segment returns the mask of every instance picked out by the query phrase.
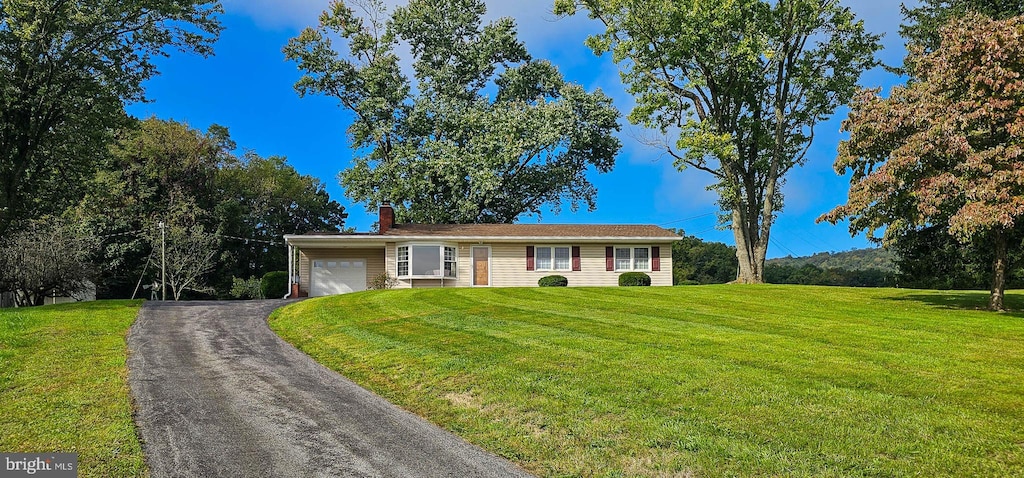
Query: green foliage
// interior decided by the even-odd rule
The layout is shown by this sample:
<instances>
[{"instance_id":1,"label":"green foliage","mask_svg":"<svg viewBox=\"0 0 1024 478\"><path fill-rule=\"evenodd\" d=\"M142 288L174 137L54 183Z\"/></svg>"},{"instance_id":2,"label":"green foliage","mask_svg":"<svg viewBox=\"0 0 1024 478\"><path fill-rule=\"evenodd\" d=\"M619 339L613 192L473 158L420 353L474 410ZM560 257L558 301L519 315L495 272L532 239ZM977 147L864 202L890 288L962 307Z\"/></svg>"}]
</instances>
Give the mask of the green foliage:
<instances>
[{"instance_id":1,"label":"green foliage","mask_svg":"<svg viewBox=\"0 0 1024 478\"><path fill-rule=\"evenodd\" d=\"M264 299L267 297L263 291L262 282L259 278L253 277L246 279L235 277L232 280L232 286L228 294L233 298L238 299Z\"/></svg>"},{"instance_id":2,"label":"green foliage","mask_svg":"<svg viewBox=\"0 0 1024 478\"><path fill-rule=\"evenodd\" d=\"M897 284L893 271L887 271L874 268L850 270L839 268L826 268L807 263L800 265L791 265L769 262L765 269L765 281L774 284L791 284L859 287L891 287Z\"/></svg>"},{"instance_id":3,"label":"green foliage","mask_svg":"<svg viewBox=\"0 0 1024 478\"><path fill-rule=\"evenodd\" d=\"M618 279L618 285L627 287L644 286L651 286L651 280L650 276L642 272L627 272L620 275Z\"/></svg>"},{"instance_id":4,"label":"green foliage","mask_svg":"<svg viewBox=\"0 0 1024 478\"><path fill-rule=\"evenodd\" d=\"M897 269L894 262L896 255L893 251L883 248L865 248L839 252L822 252L803 257L788 257L769 259L766 263L784 266L792 266L799 267L809 264L824 269L863 270L870 269L876 269L888 272L893 272Z\"/></svg>"},{"instance_id":5,"label":"green foliage","mask_svg":"<svg viewBox=\"0 0 1024 478\"><path fill-rule=\"evenodd\" d=\"M988 245L992 239L982 235L967 243L962 243L952 236L945 227L939 225L908 231L892 239L891 247L897 255L898 274L897 279L900 287L935 289L983 290L990 287L994 252ZM1020 287L1024 282L1024 230L1018 225L1010 235L1009 267L1007 281L1007 288Z\"/></svg>"},{"instance_id":6,"label":"green foliage","mask_svg":"<svg viewBox=\"0 0 1024 478\"><path fill-rule=\"evenodd\" d=\"M545 206L557 212L566 201L573 211L583 204L593 211L596 188L587 178L588 171L610 172L621 143L613 134L619 130L618 113L609 97L599 90L589 94L579 85L567 82L549 61L533 59L518 39L513 21L507 17L482 25L485 6L482 0L413 0L388 16L382 1L367 2L368 18L359 17L344 1L333 2L316 28L307 28L284 48L286 58L296 62L305 75L294 85L300 95L321 94L332 96L355 117L348 130L355 156L351 166L338 175L348 197L373 209L386 200L394 205L398 222L446 223L511 222L524 214L539 214ZM407 44L412 50L412 80L400 70L398 46ZM340 39L346 52L334 48Z\"/></svg>"},{"instance_id":7,"label":"green foliage","mask_svg":"<svg viewBox=\"0 0 1024 478\"><path fill-rule=\"evenodd\" d=\"M674 242L672 248L673 284L682 285L689 283L698 284L709 284L726 283L736 279L738 263L735 248L722 243L714 242L705 242L697 237L687 236L682 231L678 231L679 235L684 236L681 240Z\"/></svg>"},{"instance_id":8,"label":"green foliage","mask_svg":"<svg viewBox=\"0 0 1024 478\"><path fill-rule=\"evenodd\" d=\"M57 214L81 196L77 185L92 174L114 131L127 124L124 103L144 101L143 83L158 72L152 58L166 55L169 50L191 51L208 56L221 28L215 16L223 10L216 0L68 0L5 0L0 3L0 237L13 222L49 213Z\"/></svg>"},{"instance_id":9,"label":"green foliage","mask_svg":"<svg viewBox=\"0 0 1024 478\"><path fill-rule=\"evenodd\" d=\"M622 69L622 79L637 101L629 121L660 131L667 138L656 145L674 158L677 168L695 168L713 175L721 209L730 212L739 252L739 282L761 282L771 223L782 206L781 182L790 170L805 161L817 126L854 95L861 72L878 64L873 55L880 47L879 36L867 33L850 9L835 1L805 0L740 0L725 2L658 0L640 2L629 0L556 0L555 14L575 14L579 6L606 26L605 31L588 39L587 44L598 54L609 52Z\"/></svg>"},{"instance_id":10,"label":"green foliage","mask_svg":"<svg viewBox=\"0 0 1024 478\"><path fill-rule=\"evenodd\" d=\"M941 44L940 29L951 21L962 17L969 13L975 13L996 19L1006 19L1024 14L1024 2L1017 0L920 0L916 6L909 8L904 4L902 8L905 21L901 26L900 33L908 42L916 44L922 47L927 51L933 51L939 48Z\"/></svg>"},{"instance_id":11,"label":"green foliage","mask_svg":"<svg viewBox=\"0 0 1024 478\"><path fill-rule=\"evenodd\" d=\"M1019 445L1024 405L1024 313L994 314L976 309L985 305L985 294L885 289L714 285L701 287L460 289L419 289L373 292L310 299L276 311L269 323L279 335L318 361L407 410L411 410L483 448L510 458L535 476L860 477L946 476L1024 477L1024 450ZM1011 293L1006 297L1011 308L1024 309L1024 294Z\"/></svg>"},{"instance_id":12,"label":"green foliage","mask_svg":"<svg viewBox=\"0 0 1024 478\"><path fill-rule=\"evenodd\" d=\"M565 276L557 275L552 275L546 276L538 280L538 285L541 287L564 287L568 286L568 280Z\"/></svg>"},{"instance_id":13,"label":"green foliage","mask_svg":"<svg viewBox=\"0 0 1024 478\"><path fill-rule=\"evenodd\" d=\"M29 308L0 309L0 430L0 449L7 453L38 453L42 450L76 452L79 456L78 476L112 478L149 477L133 417L134 410L129 391L125 337L139 310L140 302L97 301Z\"/></svg>"},{"instance_id":14,"label":"green foliage","mask_svg":"<svg viewBox=\"0 0 1024 478\"><path fill-rule=\"evenodd\" d=\"M148 258L153 260L151 243L139 231L152 235L157 222L187 217L189 224L201 225L205 234L219 237L215 256L209 263L215 267L203 280L226 296L231 287L233 277L260 277L267 272L286 268L286 250L280 244L283 234L338 230L343 226L346 215L343 207L329 198L323 183L314 177L301 175L281 157L263 158L251 152L237 158L232 152L236 147L225 128L214 125L204 133L185 124L151 118L119 132L119 139L106 162L87 185L88 193L75 209L99 235L108 236L96 261L104 265L99 284L101 297L129 297L140 276L153 277L154 267L144 268Z\"/></svg>"},{"instance_id":15,"label":"green foliage","mask_svg":"<svg viewBox=\"0 0 1024 478\"><path fill-rule=\"evenodd\" d=\"M398 279L392 276L386 272L382 272L372 278L368 286L369 289L374 290L386 290L395 288L398 284Z\"/></svg>"},{"instance_id":16,"label":"green foliage","mask_svg":"<svg viewBox=\"0 0 1024 478\"><path fill-rule=\"evenodd\" d=\"M276 299L281 298L289 293L289 286L290 280L287 271L272 271L265 274L262 278L260 289L264 298L271 298Z\"/></svg>"}]
</instances>

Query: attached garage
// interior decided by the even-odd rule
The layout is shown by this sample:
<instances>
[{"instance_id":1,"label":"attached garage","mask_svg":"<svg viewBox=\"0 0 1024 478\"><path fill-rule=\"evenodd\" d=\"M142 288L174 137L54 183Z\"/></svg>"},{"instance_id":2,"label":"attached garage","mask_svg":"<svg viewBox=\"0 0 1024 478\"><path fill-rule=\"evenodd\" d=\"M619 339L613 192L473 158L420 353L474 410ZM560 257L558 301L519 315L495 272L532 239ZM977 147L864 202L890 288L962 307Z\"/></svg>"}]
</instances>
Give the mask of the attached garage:
<instances>
[{"instance_id":1,"label":"attached garage","mask_svg":"<svg viewBox=\"0 0 1024 478\"><path fill-rule=\"evenodd\" d=\"M331 258L333 259L317 259L312 261L311 268L310 296L314 297L341 294L362 291L367 289L367 259Z\"/></svg>"}]
</instances>

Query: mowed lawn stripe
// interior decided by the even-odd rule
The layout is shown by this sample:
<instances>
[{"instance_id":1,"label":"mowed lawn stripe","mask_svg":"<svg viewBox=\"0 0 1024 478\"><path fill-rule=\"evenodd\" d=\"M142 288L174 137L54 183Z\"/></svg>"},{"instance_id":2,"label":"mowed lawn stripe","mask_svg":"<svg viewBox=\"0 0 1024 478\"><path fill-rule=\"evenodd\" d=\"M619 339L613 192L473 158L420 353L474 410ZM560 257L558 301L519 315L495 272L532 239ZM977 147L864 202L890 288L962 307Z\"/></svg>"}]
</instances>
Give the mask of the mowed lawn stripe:
<instances>
[{"instance_id":1,"label":"mowed lawn stripe","mask_svg":"<svg viewBox=\"0 0 1024 478\"><path fill-rule=\"evenodd\" d=\"M141 301L100 301L94 302L16 309L0 309L0 452L79 453L80 477L130 477L147 475L142 452L134 426L127 382L127 358L126 335L137 314Z\"/></svg>"},{"instance_id":2,"label":"mowed lawn stripe","mask_svg":"<svg viewBox=\"0 0 1024 478\"><path fill-rule=\"evenodd\" d=\"M277 332L316 359L400 405L544 476L782 475L793 476L1010 476L1024 473L1024 318L1013 314L995 314L971 309L984 304L983 294L786 286L712 286L671 288L537 289L462 289L383 291L304 301L277 312L270 323ZM1011 305L1024 303L1014 293Z\"/></svg>"}]
</instances>

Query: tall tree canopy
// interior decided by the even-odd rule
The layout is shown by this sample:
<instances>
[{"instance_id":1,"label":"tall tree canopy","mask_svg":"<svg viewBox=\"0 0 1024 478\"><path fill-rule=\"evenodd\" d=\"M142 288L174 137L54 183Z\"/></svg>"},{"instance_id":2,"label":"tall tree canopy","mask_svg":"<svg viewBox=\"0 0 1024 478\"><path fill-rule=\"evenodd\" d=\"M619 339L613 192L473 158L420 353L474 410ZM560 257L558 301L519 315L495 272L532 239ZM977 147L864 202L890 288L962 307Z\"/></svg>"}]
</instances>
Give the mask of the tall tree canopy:
<instances>
[{"instance_id":1,"label":"tall tree canopy","mask_svg":"<svg viewBox=\"0 0 1024 478\"><path fill-rule=\"evenodd\" d=\"M164 55L170 47L208 55L221 28L215 16L222 10L217 0L3 0L0 4L0 236L12 222L66 206L80 190L75 186L92 171L93 163L107 145L114 131L125 122L124 103L143 100L142 83L156 72L152 57Z\"/></svg>"},{"instance_id":2,"label":"tall tree canopy","mask_svg":"<svg viewBox=\"0 0 1024 478\"><path fill-rule=\"evenodd\" d=\"M388 16L381 1L369 1L365 19L342 1L334 1L317 28L307 28L283 49L305 74L295 86L300 95L323 94L333 96L355 116L348 132L355 156L351 167L341 172L340 179L349 197L373 209L385 200L394 203L398 221L443 223L512 222L524 214L540 214L544 206L559 210L565 201L574 209L584 204L593 210L597 191L586 175L592 169L605 173L612 168L621 143L612 135L619 129L618 114L610 98L599 91L588 93L579 85L567 82L551 63L532 58L517 37L514 22L507 17L482 26L483 0L413 0ZM402 73L397 49L401 43L411 46L414 82ZM347 46L346 53L338 53L333 44L339 37Z\"/></svg>"},{"instance_id":3,"label":"tall tree canopy","mask_svg":"<svg viewBox=\"0 0 1024 478\"><path fill-rule=\"evenodd\" d=\"M346 217L343 207L329 198L323 183L315 177L301 175L281 157L263 158L251 152L239 158L232 152L236 147L225 128L213 125L205 133L178 122L151 118L118 132L118 140L94 177L87 184L88 193L74 212L98 234L105 237L97 262L103 265L98 283L100 295L106 297L130 297L146 265L154 238L159 238L158 221L167 223L169 238L201 245L216 252L214 259L204 266L213 267L213 271L193 267L180 270L203 273L203 282L223 292L231 287L233 277L258 276L286 268L286 250L280 242L284 234L340 230ZM192 258L193 249L179 248L185 258ZM204 241L199 236L216 236L220 241Z\"/></svg>"},{"instance_id":4,"label":"tall tree canopy","mask_svg":"<svg viewBox=\"0 0 1024 478\"><path fill-rule=\"evenodd\" d=\"M916 6L912 7L902 6L904 16L906 21L901 25L900 32L904 38L922 48L926 53L938 49L941 43L940 29L952 20L959 19L969 13L977 13L995 19L1004 19L1024 14L1024 0L923 0Z\"/></svg>"},{"instance_id":5,"label":"tall tree canopy","mask_svg":"<svg viewBox=\"0 0 1024 478\"><path fill-rule=\"evenodd\" d=\"M763 282L764 263L773 221L783 205L781 187L788 171L806 161L817 123L826 119L855 93L860 73L876 64L874 54L879 48L879 37L865 32L862 22L856 21L852 12L834 0L739 0L728 2L661 0L555 0L555 13L574 14L581 6L608 28L604 33L590 37L587 42L597 54L611 51L613 59L623 67L622 79L638 102L628 119L677 138L662 145L679 169L691 167L713 175L721 209L728 212L737 247L740 282Z\"/></svg>"},{"instance_id":6,"label":"tall tree canopy","mask_svg":"<svg viewBox=\"0 0 1024 478\"><path fill-rule=\"evenodd\" d=\"M1003 293L1006 281L1009 237L1024 214L1024 118L1019 114L1024 108L1024 16L997 21L973 13L941 29L942 44L933 53L925 53L923 45L911 45L907 62L916 79L907 86L894 87L888 98L881 97L878 90L864 90L857 95L843 129L851 133L850 139L841 143L836 166L837 172L853 171L848 202L822 218L834 222L849 218L852 233L866 230L872 238L877 230L886 227L883 239L895 237L907 230L947 224L950 233L964 243L979 240L987 241L994 255L990 309L1003 310Z\"/></svg>"}]
</instances>

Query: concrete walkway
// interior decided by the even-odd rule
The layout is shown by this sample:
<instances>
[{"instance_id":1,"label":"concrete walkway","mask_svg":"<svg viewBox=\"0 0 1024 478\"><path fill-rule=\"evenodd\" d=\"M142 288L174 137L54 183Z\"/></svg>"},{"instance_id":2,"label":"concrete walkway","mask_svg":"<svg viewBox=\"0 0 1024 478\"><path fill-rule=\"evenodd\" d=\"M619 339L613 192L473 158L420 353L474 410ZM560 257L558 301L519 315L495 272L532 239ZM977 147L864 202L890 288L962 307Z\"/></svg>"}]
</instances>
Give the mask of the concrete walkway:
<instances>
[{"instance_id":1,"label":"concrete walkway","mask_svg":"<svg viewBox=\"0 0 1024 478\"><path fill-rule=\"evenodd\" d=\"M276 336L265 323L268 315L281 301L238 302L146 303L129 335L129 382L137 410L136 420L144 443L145 456L153 477L495 477L528 476L524 471L395 406L320 365Z\"/></svg>"}]
</instances>

